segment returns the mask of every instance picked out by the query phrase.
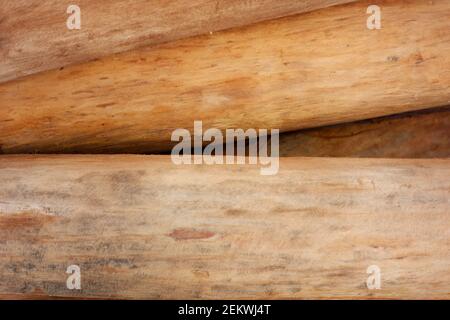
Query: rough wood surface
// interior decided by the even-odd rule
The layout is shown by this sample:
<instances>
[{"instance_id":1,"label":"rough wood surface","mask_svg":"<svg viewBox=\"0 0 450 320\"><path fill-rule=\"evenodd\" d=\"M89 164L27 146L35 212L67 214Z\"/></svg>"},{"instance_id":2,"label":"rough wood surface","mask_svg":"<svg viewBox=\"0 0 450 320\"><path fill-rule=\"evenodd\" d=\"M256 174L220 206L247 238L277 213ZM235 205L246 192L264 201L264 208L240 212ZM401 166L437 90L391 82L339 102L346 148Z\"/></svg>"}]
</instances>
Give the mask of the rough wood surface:
<instances>
[{"instance_id":1,"label":"rough wood surface","mask_svg":"<svg viewBox=\"0 0 450 320\"><path fill-rule=\"evenodd\" d=\"M0 164L0 297L31 298L41 297L174 298L403 298L450 299L450 203L450 160L412 160L297 158L282 158L279 175L262 177L255 165L174 166L169 157L139 156L2 156ZM81 291L66 290L66 268L74 263L81 268ZM381 290L368 290L366 268L376 264L381 270Z\"/></svg>"},{"instance_id":2,"label":"rough wood surface","mask_svg":"<svg viewBox=\"0 0 450 320\"><path fill-rule=\"evenodd\" d=\"M383 11L382 30L367 30L366 23L368 2L363 1L263 23L240 29L177 41L154 48L130 52L92 62L32 76L0 85L0 144L4 153L38 152L43 153L70 152L101 153L112 152L150 152L170 149L171 134L175 128L192 129L194 120L202 120L205 128L278 128L285 131L362 119L448 104L450 100L450 46L450 2L446 0L425 1L421 0L379 1Z\"/></svg>"},{"instance_id":3,"label":"rough wood surface","mask_svg":"<svg viewBox=\"0 0 450 320\"><path fill-rule=\"evenodd\" d=\"M338 4L351 2L356 0L228 0L224 1L212 0L114 0L78 0L74 2L81 8L81 30L69 30L66 26L66 21L69 16L66 12L70 2L55 0L0 0L0 82L42 71L98 58L110 54L191 36L249 24L269 19L305 12Z\"/></svg>"},{"instance_id":4,"label":"rough wood surface","mask_svg":"<svg viewBox=\"0 0 450 320\"><path fill-rule=\"evenodd\" d=\"M414 112L350 123L286 133L280 136L279 147L279 156L328 157L366 157L389 158L450 158L450 107L440 108Z\"/></svg>"}]
</instances>

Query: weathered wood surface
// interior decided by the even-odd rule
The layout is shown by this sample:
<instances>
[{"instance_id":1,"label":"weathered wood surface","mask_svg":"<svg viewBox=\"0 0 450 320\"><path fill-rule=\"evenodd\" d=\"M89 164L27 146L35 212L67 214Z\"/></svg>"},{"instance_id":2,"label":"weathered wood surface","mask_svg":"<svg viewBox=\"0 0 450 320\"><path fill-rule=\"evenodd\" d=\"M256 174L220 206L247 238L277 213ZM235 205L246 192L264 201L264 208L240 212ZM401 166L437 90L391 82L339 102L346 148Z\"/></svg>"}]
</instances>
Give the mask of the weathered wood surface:
<instances>
[{"instance_id":1,"label":"weathered wood surface","mask_svg":"<svg viewBox=\"0 0 450 320\"><path fill-rule=\"evenodd\" d=\"M449 104L450 98L450 44L450 2L446 0L427 1L419 0L379 1L382 11L382 30L367 30L366 23L368 2L363 1L263 23L240 29L177 41L154 48L130 52L88 63L43 73L0 85L0 144L4 153L39 152L43 153L66 152L104 153L111 152L147 152L169 150L172 131L177 128L193 128L193 120L203 120L204 128L277 128L286 131L357 120L401 112Z\"/></svg>"},{"instance_id":2,"label":"weathered wood surface","mask_svg":"<svg viewBox=\"0 0 450 320\"><path fill-rule=\"evenodd\" d=\"M450 107L432 109L367 120L357 122L291 132L281 135L279 142L279 156L328 157L360 157L393 158L450 158Z\"/></svg>"},{"instance_id":3,"label":"weathered wood surface","mask_svg":"<svg viewBox=\"0 0 450 320\"><path fill-rule=\"evenodd\" d=\"M450 160L428 159L413 160L300 158L283 158L278 176L261 176L255 165L175 166L164 156L2 156L0 163L0 297L29 298L45 297L168 298L401 298L448 299L450 295L450 179ZM66 268L74 263L81 268L82 291L66 290ZM366 268L375 264L381 268L381 290L368 290Z\"/></svg>"},{"instance_id":4,"label":"weathered wood surface","mask_svg":"<svg viewBox=\"0 0 450 320\"><path fill-rule=\"evenodd\" d=\"M34 73L94 59L110 54L182 38L249 24L261 21L309 11L333 5L352 2L356 0L252 0L248 1L236 0L218 1L214 0L114 0L78 0L74 2L81 8L81 30L69 30L66 26L66 21L70 15L66 13L68 5L73 3L56 0L0 0L0 82Z\"/></svg>"}]
</instances>

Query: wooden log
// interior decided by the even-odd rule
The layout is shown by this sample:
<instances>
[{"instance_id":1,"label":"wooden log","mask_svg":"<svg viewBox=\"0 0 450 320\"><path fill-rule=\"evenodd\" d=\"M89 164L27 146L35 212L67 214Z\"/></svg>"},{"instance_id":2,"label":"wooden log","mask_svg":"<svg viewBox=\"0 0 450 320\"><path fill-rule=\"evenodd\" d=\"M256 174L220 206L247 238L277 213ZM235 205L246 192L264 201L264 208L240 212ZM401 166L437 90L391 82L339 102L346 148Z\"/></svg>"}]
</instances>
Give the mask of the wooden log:
<instances>
[{"instance_id":1,"label":"wooden log","mask_svg":"<svg viewBox=\"0 0 450 320\"><path fill-rule=\"evenodd\" d=\"M280 135L279 146L279 156L293 157L297 156L310 157L354 157L399 158L450 158L450 107L419 111L391 116L332 126L296 131Z\"/></svg>"},{"instance_id":2,"label":"wooden log","mask_svg":"<svg viewBox=\"0 0 450 320\"><path fill-rule=\"evenodd\" d=\"M76 0L81 13L81 24L79 30L71 30L65 25L70 16L67 12L69 3L56 0L0 0L0 82L46 70L95 59L106 55L125 51L148 45L152 45L195 35L203 34L271 19L310 11L338 4L352 2L356 0L263 0L253 1L231 0L224 1L198 0L183 1L179 0L120 0L116 1L102 0Z\"/></svg>"},{"instance_id":3,"label":"wooden log","mask_svg":"<svg viewBox=\"0 0 450 320\"><path fill-rule=\"evenodd\" d=\"M171 134L175 128L192 129L194 120L202 120L205 128L276 128L286 131L357 120L448 104L450 100L450 55L444 54L450 50L450 2L446 0L427 1L421 0L389 0L378 3L382 9L382 30L367 30L366 23L368 2L363 1L263 23L241 29L173 42L154 48L130 52L57 71L48 72L0 85L0 144L4 153L40 152L45 153L70 152L100 153L117 152L147 152L169 150Z\"/></svg>"},{"instance_id":4,"label":"wooden log","mask_svg":"<svg viewBox=\"0 0 450 320\"><path fill-rule=\"evenodd\" d=\"M165 298L176 299L207 298L338 298L401 298L448 299L450 295L450 219L449 190L450 160L429 159L425 160L297 158L281 158L279 175L262 177L256 165L173 165L168 156L31 156L4 156L0 158L0 297L29 298L56 297L109 298ZM69 290L66 286L68 265L78 265L81 271L81 290ZM381 289L367 289L367 267L377 265L381 272Z\"/></svg>"}]
</instances>

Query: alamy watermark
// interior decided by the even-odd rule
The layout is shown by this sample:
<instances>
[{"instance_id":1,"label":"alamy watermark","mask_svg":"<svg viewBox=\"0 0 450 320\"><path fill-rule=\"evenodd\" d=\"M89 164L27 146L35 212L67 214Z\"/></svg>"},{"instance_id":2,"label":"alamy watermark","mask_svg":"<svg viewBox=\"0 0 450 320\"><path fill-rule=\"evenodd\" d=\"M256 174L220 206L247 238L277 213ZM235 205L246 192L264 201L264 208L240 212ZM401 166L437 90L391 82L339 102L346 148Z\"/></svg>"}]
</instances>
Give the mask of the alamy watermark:
<instances>
[{"instance_id":1,"label":"alamy watermark","mask_svg":"<svg viewBox=\"0 0 450 320\"><path fill-rule=\"evenodd\" d=\"M67 14L70 14L66 21L66 25L69 30L73 30L77 29L77 30L81 29L81 10L79 6L77 5L73 5L73 4L68 6L67 11L66 9Z\"/></svg>"},{"instance_id":2,"label":"alamy watermark","mask_svg":"<svg viewBox=\"0 0 450 320\"><path fill-rule=\"evenodd\" d=\"M270 130L270 134L267 129L248 129L245 131L242 129L225 129L225 138L223 132L216 128L210 128L204 131L202 121L194 121L194 130L192 136L190 131L186 129L177 129L172 132L171 141L180 142L173 147L171 154L172 162L177 165L184 164L245 164L247 160L249 164L260 165L260 171L261 175L274 175L278 173L279 167L279 129L274 129ZM268 141L270 136L270 154L269 156ZM246 146L248 140L248 154L246 151ZM211 142L205 146L203 142ZM226 150L224 153L224 145Z\"/></svg>"},{"instance_id":3,"label":"alamy watermark","mask_svg":"<svg viewBox=\"0 0 450 320\"><path fill-rule=\"evenodd\" d=\"M66 287L70 290L81 290L81 270L79 266L77 265L71 265L67 267L66 273L71 275L66 279Z\"/></svg>"},{"instance_id":4,"label":"alamy watermark","mask_svg":"<svg viewBox=\"0 0 450 320\"><path fill-rule=\"evenodd\" d=\"M381 270L379 266L375 265L372 265L368 267L366 271L369 275L366 281L367 288L370 290L377 289L381 289Z\"/></svg>"},{"instance_id":5,"label":"alamy watermark","mask_svg":"<svg viewBox=\"0 0 450 320\"><path fill-rule=\"evenodd\" d=\"M367 20L366 25L369 30L380 29L381 29L381 9L379 6L375 5L370 5L367 9L366 13L371 15L367 18Z\"/></svg>"}]
</instances>

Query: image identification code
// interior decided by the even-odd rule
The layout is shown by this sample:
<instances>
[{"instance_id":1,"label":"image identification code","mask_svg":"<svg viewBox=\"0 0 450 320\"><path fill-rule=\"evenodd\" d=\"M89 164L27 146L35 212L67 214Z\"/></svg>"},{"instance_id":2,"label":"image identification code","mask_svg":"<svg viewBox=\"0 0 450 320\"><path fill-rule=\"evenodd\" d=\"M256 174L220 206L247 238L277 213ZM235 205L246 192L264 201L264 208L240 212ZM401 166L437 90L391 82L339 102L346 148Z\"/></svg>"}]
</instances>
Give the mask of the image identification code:
<instances>
[{"instance_id":1,"label":"image identification code","mask_svg":"<svg viewBox=\"0 0 450 320\"><path fill-rule=\"evenodd\" d=\"M253 316L262 315L269 315L271 304L225 304L221 306L221 308L205 306L190 306L187 304L179 307L178 312L179 315L202 315L208 318L213 314L230 315L249 315Z\"/></svg>"}]
</instances>

